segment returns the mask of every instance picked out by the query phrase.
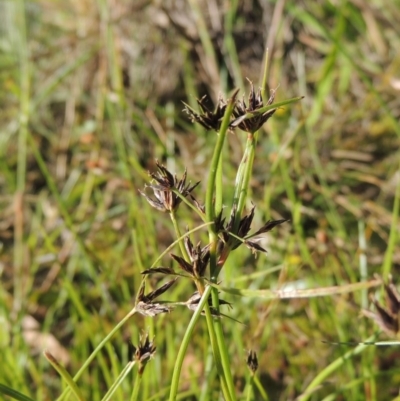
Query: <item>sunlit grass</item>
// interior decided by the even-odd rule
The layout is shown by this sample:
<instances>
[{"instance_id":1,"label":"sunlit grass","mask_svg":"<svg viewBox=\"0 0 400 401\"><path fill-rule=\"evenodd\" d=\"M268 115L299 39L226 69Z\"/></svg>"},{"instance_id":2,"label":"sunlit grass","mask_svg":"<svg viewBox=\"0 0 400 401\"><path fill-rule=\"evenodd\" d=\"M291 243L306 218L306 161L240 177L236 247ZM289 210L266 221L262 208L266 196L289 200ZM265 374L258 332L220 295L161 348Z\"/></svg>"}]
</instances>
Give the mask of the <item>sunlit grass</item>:
<instances>
[{"instance_id":1,"label":"sunlit grass","mask_svg":"<svg viewBox=\"0 0 400 401\"><path fill-rule=\"evenodd\" d=\"M188 122L182 101L197 109L195 99L208 93L211 109L220 91L226 97L235 87L246 93L246 77L258 84L266 42L270 47L269 86L276 91L276 102L302 95L303 101L281 108L259 133L246 210L256 203L255 228L269 219L290 218L260 243L269 253L254 258L248 249L240 249L228 259L221 274L220 296L234 305L226 314L243 323L222 319L238 399L246 399L249 374L246 364L247 350L255 349L259 360L253 400L325 399L378 400L390 399L399 387L397 362L393 358L394 349L328 343L369 341L377 328L359 313L369 303L367 288L345 294L346 289L363 288L361 281L372 279L374 273L397 276L400 260L399 237L399 150L400 126L398 122L399 40L396 28L400 10L393 2L356 2L283 2L260 4L233 1L230 10L213 10L194 0L180 10L167 9L170 20L156 6L118 1L45 2L20 0L1 4L0 77L1 128L0 141L0 379L2 395L11 389L35 400L54 400L65 390L65 384L41 353L46 347L73 378L91 354L133 308L142 274L175 239L173 223L150 207L139 193L158 159L177 174L187 167L191 182L202 181L194 195L202 203L206 201L207 171L218 136ZM141 380L139 400L168 400L173 370L192 312L185 307L155 318L132 316L100 351L76 383L83 399L101 400L129 362L128 339L137 345L143 331L156 340L157 352L148 363ZM205 320L201 318L193 331L184 361L178 393L179 400L218 400L220 390ZM234 192L235 174L245 147L246 133L228 134L224 151L223 204L227 211ZM164 297L168 301L187 299L193 291L186 280L179 280ZM136 374L135 366L111 398L125 401L132 393ZM200 219L181 207L177 217L182 229L198 227ZM26 323L33 317L38 323L33 341ZM297 290L306 297L278 300ZM156 264L173 266L167 254ZM206 226L195 238L207 241ZM148 290L153 290L161 284L152 278ZM256 388L258 380L268 397ZM326 297L311 298L319 291ZM24 399L16 392L8 396ZM179 253L178 245L169 252Z\"/></svg>"}]
</instances>

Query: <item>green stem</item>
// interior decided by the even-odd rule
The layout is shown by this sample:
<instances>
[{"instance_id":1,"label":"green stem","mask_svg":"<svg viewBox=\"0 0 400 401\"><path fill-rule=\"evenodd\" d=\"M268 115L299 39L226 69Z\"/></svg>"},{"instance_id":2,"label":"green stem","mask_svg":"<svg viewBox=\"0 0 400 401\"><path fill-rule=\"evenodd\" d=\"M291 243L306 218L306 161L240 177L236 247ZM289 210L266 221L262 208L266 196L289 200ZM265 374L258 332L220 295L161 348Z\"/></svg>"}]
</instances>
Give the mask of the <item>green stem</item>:
<instances>
[{"instance_id":1,"label":"green stem","mask_svg":"<svg viewBox=\"0 0 400 401\"><path fill-rule=\"evenodd\" d=\"M222 152L219 160L216 177L215 198L215 212L217 216L220 212L221 212L223 204L223 185L222 180L223 176L222 171Z\"/></svg>"},{"instance_id":2,"label":"green stem","mask_svg":"<svg viewBox=\"0 0 400 401\"><path fill-rule=\"evenodd\" d=\"M85 370L93 360L99 352L113 336L129 319L131 317L136 313L136 308L133 308L112 330L99 344L96 348L88 358L73 378L73 381L76 382L81 376ZM57 401L63 400L70 391L70 387L67 387L58 398Z\"/></svg>"},{"instance_id":3,"label":"green stem","mask_svg":"<svg viewBox=\"0 0 400 401\"><path fill-rule=\"evenodd\" d=\"M390 271L392 267L394 251L399 235L397 227L400 213L400 181L398 181L395 194L391 223L391 227L389 236L388 245L385 253L383 265L382 270L382 275L384 279L388 278Z\"/></svg>"},{"instance_id":4,"label":"green stem","mask_svg":"<svg viewBox=\"0 0 400 401\"><path fill-rule=\"evenodd\" d=\"M233 232L237 232L239 225L242 213L243 212L250 184L250 182L254 160L256 144L257 142L258 132L252 134L248 134L244 155L240 167L239 165L238 175L236 181L236 185L234 197L234 203L237 207L234 228Z\"/></svg>"},{"instance_id":5,"label":"green stem","mask_svg":"<svg viewBox=\"0 0 400 401\"><path fill-rule=\"evenodd\" d=\"M224 335L220 318L216 318L212 322L214 326L217 343L217 347L218 351L220 357L224 376L228 389L230 395L230 399L236 401L236 397L233 378L231 370L231 365ZM213 306L219 314L219 299L218 290L213 287L212 290L212 294Z\"/></svg>"},{"instance_id":6,"label":"green stem","mask_svg":"<svg viewBox=\"0 0 400 401\"><path fill-rule=\"evenodd\" d=\"M211 163L207 188L206 197L206 216L208 222L213 222L215 218L215 209L213 206L213 201L215 190L216 177L220 158L227 131L230 123L230 117L232 113L235 103L236 97L238 91L236 90L229 101L222 121ZM215 227L211 225L209 231L215 233Z\"/></svg>"},{"instance_id":7,"label":"green stem","mask_svg":"<svg viewBox=\"0 0 400 401\"><path fill-rule=\"evenodd\" d=\"M134 387L131 396L130 401L136 401L138 398L140 386L142 379L142 374L138 372L136 376L136 379L134 383Z\"/></svg>"},{"instance_id":8,"label":"green stem","mask_svg":"<svg viewBox=\"0 0 400 401\"><path fill-rule=\"evenodd\" d=\"M269 69L269 62L268 64L269 51L267 47L265 54L264 66L263 71L263 75L261 87L261 92L263 100L263 103L267 104L268 98L267 92Z\"/></svg>"},{"instance_id":9,"label":"green stem","mask_svg":"<svg viewBox=\"0 0 400 401\"><path fill-rule=\"evenodd\" d=\"M130 361L125 367L120 374L116 380L105 395L104 396L101 401L109 401L119 386L135 365L136 361Z\"/></svg>"},{"instance_id":10,"label":"green stem","mask_svg":"<svg viewBox=\"0 0 400 401\"><path fill-rule=\"evenodd\" d=\"M53 367L66 382L71 390L79 401L84 401L83 395L82 395L80 390L73 379L72 378L66 370L49 352L45 351L44 354L45 357Z\"/></svg>"},{"instance_id":11,"label":"green stem","mask_svg":"<svg viewBox=\"0 0 400 401\"><path fill-rule=\"evenodd\" d=\"M169 401L175 401L178 390L179 382L180 375L185 355L195 326L206 303L211 292L211 287L207 287L203 294L200 302L190 321L181 344L176 360L174 367L173 376L172 376L170 392Z\"/></svg>"},{"instance_id":12,"label":"green stem","mask_svg":"<svg viewBox=\"0 0 400 401\"><path fill-rule=\"evenodd\" d=\"M179 226L177 222L175 212L173 211L170 212L170 217L172 221L175 231L177 238L181 238L182 237ZM183 240L179 241L179 245L181 252L183 258L187 261L189 261L189 256L184 245Z\"/></svg>"},{"instance_id":13,"label":"green stem","mask_svg":"<svg viewBox=\"0 0 400 401\"><path fill-rule=\"evenodd\" d=\"M210 308L207 301L204 307L208 330L212 347L217 370L220 379L222 391L224 395L225 401L236 400L236 398L232 397L231 387L226 379L226 373L224 368L223 361L220 351L221 350L219 345L220 343L218 335L214 329L214 319L211 313ZM211 292L214 293L214 289L212 288ZM218 298L218 292L217 295Z\"/></svg>"},{"instance_id":14,"label":"green stem","mask_svg":"<svg viewBox=\"0 0 400 401\"><path fill-rule=\"evenodd\" d=\"M175 189L170 190L177 196L191 209L199 216L202 221L205 221L205 217L203 213L199 210L198 211L197 207L193 204L184 196L177 190Z\"/></svg>"},{"instance_id":15,"label":"green stem","mask_svg":"<svg viewBox=\"0 0 400 401\"><path fill-rule=\"evenodd\" d=\"M29 51L26 40L27 38L26 33L25 2L21 0L15 3L15 22L18 27L14 45L19 57L20 77L20 86L19 90L20 96L19 124L18 141L17 165L15 203L19 210L15 213L14 248L14 273L13 277L14 281L13 314L15 319L23 307L24 298L24 275L28 273L23 271L24 239L24 233L23 196L25 191L27 152L27 146L28 126L30 114L30 76Z\"/></svg>"},{"instance_id":16,"label":"green stem","mask_svg":"<svg viewBox=\"0 0 400 401\"><path fill-rule=\"evenodd\" d=\"M306 401L310 399L310 398L321 384L336 370L340 367L349 359L365 350L375 339L377 335L373 335L366 340L355 348L347 352L322 370L308 386L303 393L298 399L300 401Z\"/></svg>"},{"instance_id":17,"label":"green stem","mask_svg":"<svg viewBox=\"0 0 400 401\"><path fill-rule=\"evenodd\" d=\"M221 155L225 138L230 122L230 117L232 113L238 91L235 91L228 103L224 116L211 163L209 178L206 196L206 216L208 222L213 222L216 214L221 210L222 204L222 182ZM205 310L210 338L218 373L220 377L221 385L225 400L236 400L232 375L230 369L230 364L222 328L218 320L215 324L207 303ZM210 274L212 282L217 282L219 270L217 264L217 248L218 238L214 225L209 228L210 252ZM212 289L213 306L219 314L219 306L218 291ZM216 194L216 202L214 207L213 202L214 194ZM219 175L220 179L216 180L218 169L220 169ZM216 189L215 185L219 186Z\"/></svg>"},{"instance_id":18,"label":"green stem","mask_svg":"<svg viewBox=\"0 0 400 401\"><path fill-rule=\"evenodd\" d=\"M255 375L251 374L248 381L247 386L247 390L246 401L251 401L253 398L253 392L254 380L254 376Z\"/></svg>"}]
</instances>

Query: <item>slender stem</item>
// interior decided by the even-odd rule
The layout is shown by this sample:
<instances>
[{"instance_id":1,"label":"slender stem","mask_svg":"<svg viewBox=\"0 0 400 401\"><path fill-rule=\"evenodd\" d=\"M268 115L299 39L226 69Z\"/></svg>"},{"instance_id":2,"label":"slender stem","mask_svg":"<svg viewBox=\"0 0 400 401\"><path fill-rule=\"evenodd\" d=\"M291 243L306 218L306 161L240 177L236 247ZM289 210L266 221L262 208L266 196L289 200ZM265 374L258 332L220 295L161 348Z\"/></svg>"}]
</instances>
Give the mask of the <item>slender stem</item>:
<instances>
[{"instance_id":1,"label":"slender stem","mask_svg":"<svg viewBox=\"0 0 400 401\"><path fill-rule=\"evenodd\" d=\"M246 385L247 389L246 401L251 401L253 398L254 389L253 391L254 382L254 376L255 375L251 374L248 380L247 387Z\"/></svg>"},{"instance_id":2,"label":"slender stem","mask_svg":"<svg viewBox=\"0 0 400 401\"><path fill-rule=\"evenodd\" d=\"M193 204L184 196L177 190L175 189L170 190L176 195L190 208L199 216L202 221L205 221L205 217L203 213L199 211L195 205Z\"/></svg>"},{"instance_id":3,"label":"slender stem","mask_svg":"<svg viewBox=\"0 0 400 401\"><path fill-rule=\"evenodd\" d=\"M130 361L125 367L120 374L116 380L104 396L101 401L109 401L114 393L120 385L125 378L129 373L135 365L136 361Z\"/></svg>"},{"instance_id":4,"label":"slender stem","mask_svg":"<svg viewBox=\"0 0 400 401\"><path fill-rule=\"evenodd\" d=\"M267 103L268 99L267 90L268 83L269 67L269 59L268 61L269 55L269 51L267 47L265 54L264 67L263 71L263 75L261 87L261 93L263 100L264 103Z\"/></svg>"},{"instance_id":5,"label":"slender stem","mask_svg":"<svg viewBox=\"0 0 400 401\"><path fill-rule=\"evenodd\" d=\"M231 365L227 348L225 338L222 327L221 320L218 318L213 321L214 325L215 333L217 341L219 354L221 359L222 367L228 389L230 397L233 401L236 401L236 397L233 378L231 370ZM213 307L219 312L219 299L218 290L213 287L212 292Z\"/></svg>"},{"instance_id":6,"label":"slender stem","mask_svg":"<svg viewBox=\"0 0 400 401\"><path fill-rule=\"evenodd\" d=\"M177 239L172 243L160 254L158 256L155 260L150 267L151 268L152 268L157 265L158 262L176 246L174 245L176 245L182 241L182 239L191 234L194 232L198 231L205 227L209 226L213 223L204 223L199 226L194 228L195 229L190 230Z\"/></svg>"},{"instance_id":7,"label":"slender stem","mask_svg":"<svg viewBox=\"0 0 400 401\"><path fill-rule=\"evenodd\" d=\"M215 187L217 171L222 150L228 128L229 127L230 119L235 103L236 97L238 91L235 91L228 103L221 125L211 163L207 188L206 197L206 216L208 222L213 222L215 218L215 210L213 206L213 202ZM209 230L211 232L215 232L215 227L211 226Z\"/></svg>"},{"instance_id":8,"label":"slender stem","mask_svg":"<svg viewBox=\"0 0 400 401\"><path fill-rule=\"evenodd\" d=\"M237 90L228 103L221 126L217 142L212 159L206 197L206 213L207 221L211 222L214 221L216 213L220 212L222 205L222 172L220 172L220 180L216 180L218 167L220 168L222 150L227 130L229 126L230 116L234 108L236 96L238 92ZM230 364L222 328L219 322L214 322L209 309L208 304L206 304L205 310L210 338L218 373L220 377L221 385L225 400L236 400L232 375L230 369ZM216 283L219 271L217 264L217 247L218 237L215 231L215 226L211 226L209 230L210 250L210 271L211 281ZM218 291L212 289L213 299L213 306L219 314L219 306ZM214 209L213 200L214 194L217 194L215 207ZM216 189L215 185L219 186Z\"/></svg>"},{"instance_id":9,"label":"slender stem","mask_svg":"<svg viewBox=\"0 0 400 401\"><path fill-rule=\"evenodd\" d=\"M84 371L89 365L93 360L99 352L113 336L129 319L131 317L136 313L136 308L133 308L111 331L99 344L96 348L88 358L73 378L73 381L76 382L80 378ZM58 398L57 401L63 400L70 390L70 387L67 387Z\"/></svg>"},{"instance_id":10,"label":"slender stem","mask_svg":"<svg viewBox=\"0 0 400 401\"><path fill-rule=\"evenodd\" d=\"M211 292L211 288L209 285L205 290L203 294L200 302L190 321L181 344L176 360L174 367L173 376L172 376L170 392L169 401L175 401L178 390L179 382L180 375L185 355L195 326L206 303Z\"/></svg>"},{"instance_id":11,"label":"slender stem","mask_svg":"<svg viewBox=\"0 0 400 401\"><path fill-rule=\"evenodd\" d=\"M309 400L312 395L315 395L315 390L336 370L344 364L347 360L363 351L368 347L369 347L376 337L376 335L373 335L364 342L360 344L352 350L348 351L323 369L314 379L308 386L305 390L302 395L298 397L298 401L305 401Z\"/></svg>"},{"instance_id":12,"label":"slender stem","mask_svg":"<svg viewBox=\"0 0 400 401\"><path fill-rule=\"evenodd\" d=\"M220 342L217 334L214 328L214 320L212 316L208 302L206 302L204 307L206 318L211 344L213 350L214 358L216 365L217 371L220 379L222 391L224 395L225 401L236 400L232 396L230 385L226 379L226 373L224 369L223 362L220 351L221 350L219 346ZM212 293L214 292L214 289L211 289ZM217 295L218 298L218 292Z\"/></svg>"},{"instance_id":13,"label":"slender stem","mask_svg":"<svg viewBox=\"0 0 400 401\"><path fill-rule=\"evenodd\" d=\"M181 238L182 237L179 226L177 222L175 212L173 211L170 212L170 217L172 221L176 234L177 238ZM183 258L187 261L189 260L189 256L184 245L182 239L180 242L179 240L179 245L181 252Z\"/></svg>"},{"instance_id":14,"label":"slender stem","mask_svg":"<svg viewBox=\"0 0 400 401\"><path fill-rule=\"evenodd\" d=\"M78 387L75 382L64 367L54 358L54 356L47 351L44 351L44 355L45 357L53 367L66 382L69 386L69 387L75 396L79 401L84 401L83 395Z\"/></svg>"},{"instance_id":15,"label":"slender stem","mask_svg":"<svg viewBox=\"0 0 400 401\"><path fill-rule=\"evenodd\" d=\"M239 225L241 217L245 204L249 188L252 171L254 160L255 151L257 140L258 132L252 134L248 134L244 155L240 167L239 165L238 175L236 181L236 185L234 197L234 203L237 207L234 228L233 233L237 232Z\"/></svg>"},{"instance_id":16,"label":"slender stem","mask_svg":"<svg viewBox=\"0 0 400 401\"><path fill-rule=\"evenodd\" d=\"M142 374L139 373L139 370L136 376L136 379L134 383L134 387L131 396L130 401L136 401L138 398L140 386L142 378Z\"/></svg>"},{"instance_id":17,"label":"slender stem","mask_svg":"<svg viewBox=\"0 0 400 401\"><path fill-rule=\"evenodd\" d=\"M219 160L216 177L215 199L215 212L217 216L220 212L221 212L223 204L223 185L222 180L223 176L222 171L222 152Z\"/></svg>"},{"instance_id":18,"label":"slender stem","mask_svg":"<svg viewBox=\"0 0 400 401\"><path fill-rule=\"evenodd\" d=\"M399 237L398 229L397 228L400 212L400 181L398 181L396 190L395 195L393 207L390 232L388 244L385 254L382 269L382 275L384 279L387 279L389 275L391 267L392 267L394 251L396 242Z\"/></svg>"},{"instance_id":19,"label":"slender stem","mask_svg":"<svg viewBox=\"0 0 400 401\"><path fill-rule=\"evenodd\" d=\"M24 242L24 216L23 197L25 190L27 155L27 145L28 127L30 115L30 74L29 51L26 40L27 38L26 34L25 1L19 0L13 8L15 13L15 22L18 27L14 45L19 57L20 77L20 86L19 90L20 96L19 124L17 162L16 185L15 199L14 203L16 206L14 228L14 272L13 277L14 281L13 312L12 318L17 318L20 312L23 308L23 303L26 298L24 294L24 277L29 272L24 272L23 268Z\"/></svg>"}]
</instances>

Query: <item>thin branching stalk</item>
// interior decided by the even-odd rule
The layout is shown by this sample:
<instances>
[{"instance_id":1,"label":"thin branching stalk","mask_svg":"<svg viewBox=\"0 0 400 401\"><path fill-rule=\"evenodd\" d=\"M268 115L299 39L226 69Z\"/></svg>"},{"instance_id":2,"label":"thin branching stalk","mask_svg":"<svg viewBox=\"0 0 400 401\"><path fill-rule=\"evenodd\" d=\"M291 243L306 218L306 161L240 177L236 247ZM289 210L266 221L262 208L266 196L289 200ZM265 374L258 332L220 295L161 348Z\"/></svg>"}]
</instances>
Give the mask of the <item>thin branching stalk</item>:
<instances>
[{"instance_id":1,"label":"thin branching stalk","mask_svg":"<svg viewBox=\"0 0 400 401\"><path fill-rule=\"evenodd\" d=\"M172 375L170 394L169 401L175 401L178 390L179 380L184 358L194 330L196 324L204 307L207 304L208 298L211 292L211 287L207 287L204 292L201 299L199 304L190 321L181 344L174 366L173 377Z\"/></svg>"},{"instance_id":2,"label":"thin branching stalk","mask_svg":"<svg viewBox=\"0 0 400 401\"><path fill-rule=\"evenodd\" d=\"M24 275L27 273L23 271L24 239L23 197L25 192L26 178L27 150L28 126L30 115L30 74L29 49L27 45L25 12L26 13L24 1L16 1L14 6L15 18L15 22L17 26L14 45L17 50L18 54L20 70L20 86L19 90L20 96L19 126L18 139L18 156L16 178L16 184L15 203L17 211L15 212L14 233L14 298L13 312L15 320L23 307L22 303L25 298L24 292Z\"/></svg>"},{"instance_id":3,"label":"thin branching stalk","mask_svg":"<svg viewBox=\"0 0 400 401\"><path fill-rule=\"evenodd\" d=\"M218 352L221 360L223 371L225 378L229 391L231 399L234 401L236 400L236 396L233 378L231 370L231 364L225 339L225 336L222 328L221 319L215 319L213 320L218 346ZM213 306L216 310L219 314L219 298L218 291L214 288L212 288L212 296Z\"/></svg>"},{"instance_id":4,"label":"thin branching stalk","mask_svg":"<svg viewBox=\"0 0 400 401\"><path fill-rule=\"evenodd\" d=\"M393 207L390 232L387 249L386 250L382 268L382 275L384 279L388 279L392 263L393 257L395 249L395 245L399 236L398 229L397 229L400 212L400 180L397 181L396 189ZM400 162L399 164L399 170L400 168Z\"/></svg>"},{"instance_id":5,"label":"thin branching stalk","mask_svg":"<svg viewBox=\"0 0 400 401\"><path fill-rule=\"evenodd\" d=\"M317 389L330 375L344 364L345 364L347 360L360 353L370 346L372 342L376 339L376 335L373 335L366 340L362 343L358 345L352 350L348 351L323 369L314 379L307 387L303 393L298 399L300 401L308 401Z\"/></svg>"},{"instance_id":6,"label":"thin branching stalk","mask_svg":"<svg viewBox=\"0 0 400 401\"><path fill-rule=\"evenodd\" d=\"M228 103L221 125L211 163L209 174L209 178L207 187L206 198L206 216L208 222L213 222L215 218L215 208L213 202L215 194L215 186L218 167L226 135L230 122L230 118L234 108L235 104L235 99L238 92L239 91L235 91ZM214 234L211 239L212 241L216 241L215 228L212 225L209 229L210 234L212 231ZM216 204L218 204L222 201L216 199ZM219 194L222 192L218 191L216 192Z\"/></svg>"},{"instance_id":7,"label":"thin branching stalk","mask_svg":"<svg viewBox=\"0 0 400 401\"><path fill-rule=\"evenodd\" d=\"M253 390L254 384L254 375L250 374L252 375L249 375L248 383L247 384L246 401L252 401L254 398L254 388Z\"/></svg>"},{"instance_id":8,"label":"thin branching stalk","mask_svg":"<svg viewBox=\"0 0 400 401\"><path fill-rule=\"evenodd\" d=\"M81 376L86 369L100 351L110 340L119 329L136 313L136 308L133 308L110 332L99 344L92 353L87 359L79 370L72 379L75 383ZM57 401L61 401L66 397L70 390L70 387L67 387L58 398Z\"/></svg>"},{"instance_id":9,"label":"thin branching stalk","mask_svg":"<svg viewBox=\"0 0 400 401\"><path fill-rule=\"evenodd\" d=\"M215 185L222 185L222 180L216 180L217 173L221 158L222 149L230 121L230 117L234 108L236 96L238 92L237 90L229 101L225 112L211 164L208 184L206 196L206 211L207 221L214 221L218 209L222 204L222 200L217 198L214 205L213 202L214 196L222 197L222 188L216 189ZM236 400L232 375L230 369L230 363L224 336L220 322L213 320L207 305L205 310L209 333L212 344L214 356L217 366L217 370L220 371L219 364L221 364L223 372L219 372L223 392L226 399ZM211 281L216 283L219 271L217 264L216 252L218 238L213 225L209 229L210 251L210 271ZM219 314L219 302L217 290L212 289L213 306ZM214 336L217 342L215 345Z\"/></svg>"},{"instance_id":10,"label":"thin branching stalk","mask_svg":"<svg viewBox=\"0 0 400 401\"><path fill-rule=\"evenodd\" d=\"M178 223L176 219L176 215L174 210L170 212L170 217L174 227L177 239L178 238L182 238L182 237ZM183 241L181 241L183 240L179 241L179 247L183 258L187 261L189 260L189 256L185 248Z\"/></svg>"},{"instance_id":11,"label":"thin branching stalk","mask_svg":"<svg viewBox=\"0 0 400 401\"><path fill-rule=\"evenodd\" d=\"M83 395L82 395L81 391L67 371L54 357L54 356L47 351L44 351L44 356L53 367L65 381L75 396L79 401L84 401Z\"/></svg>"},{"instance_id":12,"label":"thin branching stalk","mask_svg":"<svg viewBox=\"0 0 400 401\"><path fill-rule=\"evenodd\" d=\"M210 223L205 223L198 226L193 229L188 231L184 234L179 237L164 250L156 259L153 263L150 268L152 268L157 265L158 262L166 255L178 244L186 237L193 233L198 231L213 224L213 222L208 222Z\"/></svg>"},{"instance_id":13,"label":"thin branching stalk","mask_svg":"<svg viewBox=\"0 0 400 401\"><path fill-rule=\"evenodd\" d=\"M194 212L199 216L201 220L205 222L205 218L204 214L201 213L187 198L188 197L183 196L179 191L175 189L171 189L171 190L175 195L181 199L183 203L184 203Z\"/></svg>"},{"instance_id":14,"label":"thin branching stalk","mask_svg":"<svg viewBox=\"0 0 400 401\"><path fill-rule=\"evenodd\" d=\"M237 177L234 198L234 204L237 208L236 211L236 215L234 227L234 231L237 231L245 204L248 192L254 160L255 151L257 140L257 133L252 134L248 134L247 139L246 146L243 158L240 166L238 172L239 176Z\"/></svg>"},{"instance_id":15,"label":"thin branching stalk","mask_svg":"<svg viewBox=\"0 0 400 401\"><path fill-rule=\"evenodd\" d=\"M139 373L139 369L138 371L134 382L134 386L130 399L130 401L136 401L138 398L140 386L142 379L142 377L143 375Z\"/></svg>"},{"instance_id":16,"label":"thin branching stalk","mask_svg":"<svg viewBox=\"0 0 400 401\"><path fill-rule=\"evenodd\" d=\"M104 396L101 401L108 401L110 400L112 396L121 384L125 378L129 373L135 365L136 361L130 361L121 372L120 374L113 384Z\"/></svg>"}]
</instances>

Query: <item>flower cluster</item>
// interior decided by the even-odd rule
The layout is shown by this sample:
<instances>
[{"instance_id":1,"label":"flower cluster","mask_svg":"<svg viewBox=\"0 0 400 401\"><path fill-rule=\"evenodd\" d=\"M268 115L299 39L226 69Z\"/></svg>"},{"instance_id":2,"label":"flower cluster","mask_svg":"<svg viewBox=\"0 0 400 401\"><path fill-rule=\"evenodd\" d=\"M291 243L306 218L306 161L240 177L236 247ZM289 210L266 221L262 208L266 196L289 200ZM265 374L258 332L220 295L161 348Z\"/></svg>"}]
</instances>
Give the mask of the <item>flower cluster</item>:
<instances>
[{"instance_id":1,"label":"flower cluster","mask_svg":"<svg viewBox=\"0 0 400 401\"><path fill-rule=\"evenodd\" d=\"M217 230L220 234L219 254L218 265L222 266L230 252L230 251L234 250L243 244L249 248L254 254L257 252L266 252L266 250L257 243L260 235L272 230L275 227L287 221L286 219L272 220L267 221L263 226L254 233L249 235L249 233L254 216L255 206L253 206L249 214L241 218L237 230L234 227L236 219L236 208L233 208L228 222L225 225L225 218L222 218L222 213L217 217L216 224Z\"/></svg>"},{"instance_id":2,"label":"flower cluster","mask_svg":"<svg viewBox=\"0 0 400 401\"><path fill-rule=\"evenodd\" d=\"M129 343L130 359L137 362L139 365L138 374L142 375L145 367L149 359L153 357L155 353L156 349L154 342L149 340L148 334L140 337L139 345L136 347L131 343Z\"/></svg>"},{"instance_id":3,"label":"flower cluster","mask_svg":"<svg viewBox=\"0 0 400 401\"><path fill-rule=\"evenodd\" d=\"M161 313L170 312L175 305L185 305L192 310L196 310L204 288L202 281L207 279L206 271L210 263L210 244L203 245L199 241L195 246L187 233L184 237L185 254L180 256L172 253L170 255L173 261L177 263L182 272L175 271L172 267L159 266L142 271L145 276L156 274L167 276L175 276L175 278L145 296L145 279L143 282L138 294L136 302L136 310L144 316L155 316ZM267 251L257 243L259 236L271 230L278 225L286 221L285 219L267 221L260 229L249 235L256 207L252 206L250 213L239 219L237 215L237 208L233 207L228 221L223 217L222 212L216 217L214 223L219 239L216 256L217 266L222 268L229 254L243 244L249 248L253 253ZM186 170L180 180L165 167L157 162L158 173L149 173L155 182L145 186L152 189L156 199L149 198L145 193L141 192L151 206L161 211L176 211L181 202L182 198L187 198L204 215L205 209L193 198L192 191L199 183L192 185L186 182ZM197 288L195 293L187 302L154 302L155 298L167 291L175 282L178 277L192 278ZM218 313L210 305L210 310L214 316ZM229 303L220 300L221 305Z\"/></svg>"},{"instance_id":4,"label":"flower cluster","mask_svg":"<svg viewBox=\"0 0 400 401\"><path fill-rule=\"evenodd\" d=\"M187 197L199 183L198 182L192 186L190 182L186 185L187 172L185 171L181 179L179 180L167 170L167 168L155 161L159 172L155 173L148 173L153 178L155 182L145 186L145 188L151 188L156 199L153 199L146 195L144 191L138 191L144 196L151 206L162 212L166 211L171 212L176 210L182 201L182 199Z\"/></svg>"},{"instance_id":5,"label":"flower cluster","mask_svg":"<svg viewBox=\"0 0 400 401\"><path fill-rule=\"evenodd\" d=\"M201 109L202 113L198 114L188 105L184 103L185 107L184 110L189 116L192 122L196 122L203 126L205 129L218 131L220 128L222 119L224 115L227 106L227 102L223 100L222 96L220 96L216 107L214 111L211 111L205 104L206 98L208 97L204 96L200 99L197 99L197 103L198 103Z\"/></svg>"},{"instance_id":6,"label":"flower cluster","mask_svg":"<svg viewBox=\"0 0 400 401\"><path fill-rule=\"evenodd\" d=\"M248 80L251 87L249 94L247 104L244 98L236 101L236 92L233 97L235 101L235 106L233 110L233 115L234 119L231 122L229 127L232 129L237 127L244 131L248 132L252 134L260 129L265 122L274 114L277 108L268 108L265 110L266 106L270 106L274 101L276 91L272 91L269 99L264 105L261 88L256 93L252 82ZM208 130L214 130L218 132L228 103L220 96L216 107L213 112L205 105L206 97L204 96L197 100L202 113L197 113L188 105L184 103L185 107L184 111L188 114L191 120L198 123Z\"/></svg>"},{"instance_id":7,"label":"flower cluster","mask_svg":"<svg viewBox=\"0 0 400 401\"><path fill-rule=\"evenodd\" d=\"M374 304L376 311L375 313L371 311L367 310L363 310L363 315L374 320L377 325L384 331L391 336L398 335L400 328L400 323L399 319L400 313L400 295L398 291L393 282L392 277L389 277L389 281L386 283L384 283L384 287L386 296L386 303L383 307L373 296L372 301L373 305Z\"/></svg>"}]
</instances>

